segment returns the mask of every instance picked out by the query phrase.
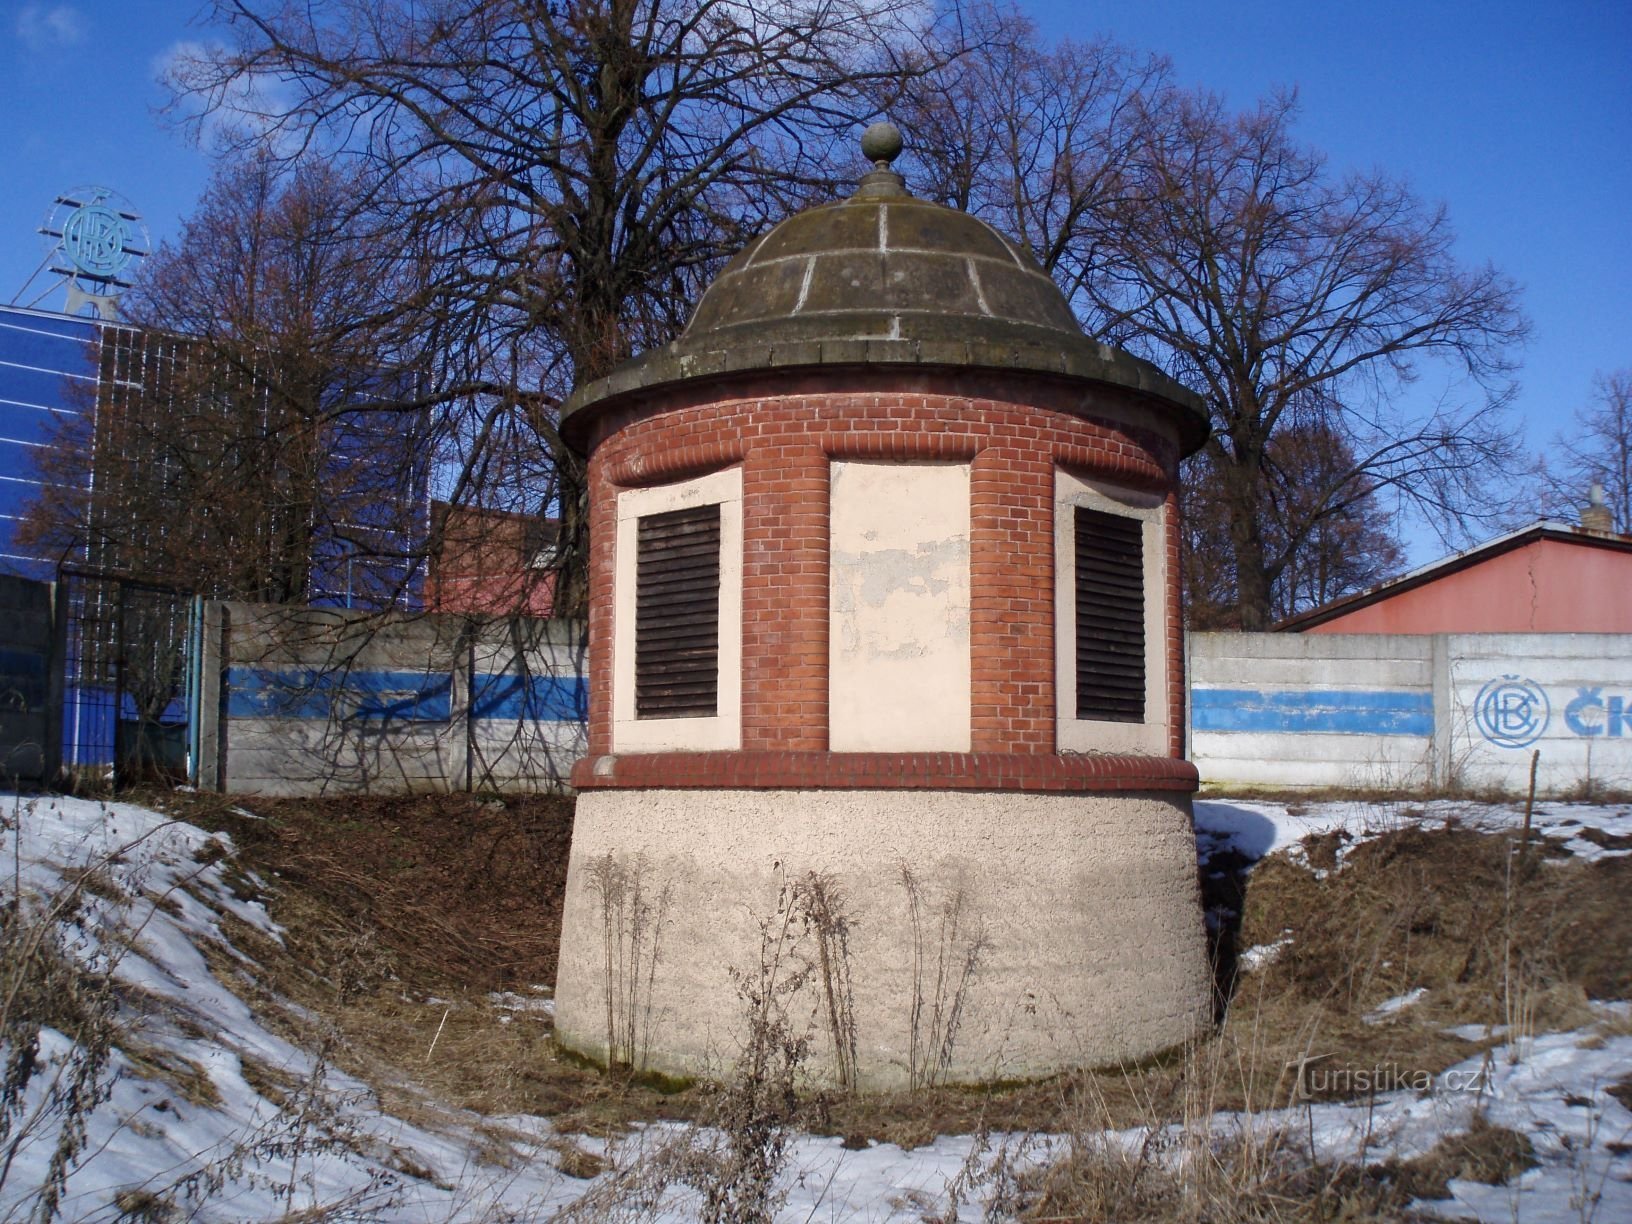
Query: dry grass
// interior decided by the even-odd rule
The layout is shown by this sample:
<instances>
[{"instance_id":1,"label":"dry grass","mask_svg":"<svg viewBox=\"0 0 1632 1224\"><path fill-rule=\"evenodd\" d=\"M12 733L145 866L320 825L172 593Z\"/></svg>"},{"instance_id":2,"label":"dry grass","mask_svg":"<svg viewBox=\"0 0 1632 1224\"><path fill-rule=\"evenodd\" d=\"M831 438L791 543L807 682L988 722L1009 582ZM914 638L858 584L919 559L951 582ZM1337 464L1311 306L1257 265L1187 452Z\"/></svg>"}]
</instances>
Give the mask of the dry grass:
<instances>
[{"instance_id":1,"label":"dry grass","mask_svg":"<svg viewBox=\"0 0 1632 1224\"><path fill-rule=\"evenodd\" d=\"M212 1108L221 1105L220 1095L205 1069L195 1061L126 1036L121 1044L121 1048L134 1074L141 1078L168 1084L186 1101L201 1108Z\"/></svg>"},{"instance_id":2,"label":"dry grass","mask_svg":"<svg viewBox=\"0 0 1632 1224\"><path fill-rule=\"evenodd\" d=\"M1524 855L1511 837L1452 828L1427 830L1408 826L1351 848L1341 868L1322 879L1282 856L1267 861L1252 873L1239 939L1244 945L1270 944L1292 933L1287 948L1261 973L1261 995L1287 995L1286 1004L1340 1018L1359 1018L1385 1000L1422 987L1428 999L1393 1028L1462 1023L1511 1024L1523 992L1531 1029L1575 1026L1586 1021L1585 997L1624 998L1632 991L1632 912L1623 902L1632 883L1632 858L1589 862L1547 860L1544 849ZM1331 865L1317 842L1307 847L1312 866Z\"/></svg>"},{"instance_id":3,"label":"dry grass","mask_svg":"<svg viewBox=\"0 0 1632 1224\"><path fill-rule=\"evenodd\" d=\"M366 930L381 962L378 978L332 1019L364 1061L372 1060L452 1104L483 1110L543 1113L598 1134L646 1117L694 1118L704 1104L695 1090L664 1093L630 1075L607 1076L558 1053L539 1013L510 1013L488 1001L487 991L551 977L570 824L554 799L515 805L448 796L398 800L253 802L259 821L235 819L214 799L213 823L230 826L247 866L277 887L267 900L290 934L287 950L247 930L228 930L235 944L256 959L263 988L326 1015L337 959ZM1203 1044L1208 1056L1234 1069L1209 1089L1220 1109L1286 1104L1292 1085L1285 1064L1333 1049L1357 1064L1386 1057L1434 1072L1466 1057L1471 1047L1441 1030L1453 1023L1507 1024L1519 1005L1530 1028L1575 1025L1586 1020L1585 994L1620 998L1632 992L1632 908L1621 903L1632 880L1632 858L1589 864L1532 861L1511 869L1511 839L1454 828L1423 830L1408 825L1350 849L1328 836L1305 845L1310 866L1345 866L1322 877L1282 856L1207 886L1241 915L1239 929L1221 931L1221 944L1262 945L1292 936L1279 959L1239 978L1223 965L1223 1023ZM1176 1099L1193 1060L1171 1055L1134 1068L1046 1082L865 1096L839 1094L824 1103L825 1129L840 1135L912 1145L981 1128L1056 1129L1069 1124L1085 1091L1104 1104L1112 1125L1134 1125L1159 1101ZM1419 987L1429 989L1424 1002L1378 1025L1362 1019L1379 1002ZM429 874L441 881L410 906L404 896ZM489 894L480 915L461 912L473 891ZM523 901L536 909L529 926L509 922ZM502 858L509 872L485 876Z\"/></svg>"},{"instance_id":4,"label":"dry grass","mask_svg":"<svg viewBox=\"0 0 1632 1224\"><path fill-rule=\"evenodd\" d=\"M804 1093L798 1124L860 1146L875 1140L916 1147L944 1134L1045 1133L1070 1136L1068 1155L1043 1171L990 1173L986 1190L1035 1219L1361 1220L1406 1218L1413 1198L1440 1196L1448 1178L1508 1179L1531 1158L1522 1137L1482 1123L1414 1161L1357 1168L1320 1166L1291 1134L1250 1137L1209 1131L1216 1110L1256 1114L1293 1103L1298 1059L1329 1053L1354 1066L1388 1063L1436 1074L1478 1048L1443 1031L1452 1023L1515 1024L1527 1032L1588 1023L1587 999L1632 995L1631 859L1559 862L1540 847L1521 859L1508 836L1403 825L1357 847L1330 836L1305 843L1306 866L1283 857L1205 883L1210 901L1241 913L1219 933L1220 1023L1186 1048L1140 1064L1028 1083L875 1095ZM219 807L212 819L240 844L240 890L262 896L287 933L285 946L230 920L225 931L249 963L216 949L214 970L292 1040L324 1044L334 1064L374 1086L389 1110L433 1124L431 1101L487 1113L545 1114L560 1131L616 1139L633 1122L657 1119L728 1121L720 1093L589 1068L556 1048L547 1016L498 1006L488 992L552 980L571 814L455 797L419 800L252 805L266 820L246 821ZM597 1184L637 1198L662 1181L704 1178L696 1153L675 1151ZM565 1142L547 1155L570 1177L595 1177L608 1166ZM1279 958L1238 973L1232 949L1287 940ZM1133 1128L1179 1136L1127 1150L1104 1133ZM1416 1006L1367 1022L1378 1003L1421 987L1428 992ZM245 1067L272 1100L296 1090L271 1069ZM495 1156L517 1150L495 1139Z\"/></svg>"},{"instance_id":5,"label":"dry grass","mask_svg":"<svg viewBox=\"0 0 1632 1224\"><path fill-rule=\"evenodd\" d=\"M1065 1134L1066 1152L1041 1166L1009 1168L1006 1175L987 1172L985 1180L1002 1193L1001 1203L1010 1214L1036 1221L1210 1221L1219 1224L1257 1224L1261 1222L1403 1220L1420 1218L1409 1209L1416 1199L1445 1199L1452 1178L1504 1185L1536 1162L1527 1138L1476 1116L1469 1131L1449 1137L1419 1158L1364 1166L1324 1163L1313 1155L1296 1128L1277 1130L1221 1122L1193 1094L1184 1093L1178 1103L1184 1119L1166 1124L1154 1108L1142 1128L1118 1135L1111 1111L1091 1100ZM1216 1074L1217 1065L1196 1070Z\"/></svg>"}]
</instances>

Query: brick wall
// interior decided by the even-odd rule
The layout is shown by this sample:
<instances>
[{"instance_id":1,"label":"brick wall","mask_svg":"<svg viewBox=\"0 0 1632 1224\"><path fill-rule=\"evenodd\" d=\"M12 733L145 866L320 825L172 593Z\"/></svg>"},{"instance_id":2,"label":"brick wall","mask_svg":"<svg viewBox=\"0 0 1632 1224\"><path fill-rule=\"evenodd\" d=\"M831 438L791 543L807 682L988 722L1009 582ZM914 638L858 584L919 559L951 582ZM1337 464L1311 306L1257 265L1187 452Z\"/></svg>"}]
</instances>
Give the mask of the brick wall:
<instances>
[{"instance_id":1,"label":"brick wall","mask_svg":"<svg viewBox=\"0 0 1632 1224\"><path fill-rule=\"evenodd\" d=\"M827 749L829 463L840 458L971 463L971 552L972 752L1023 754L1055 753L1053 473L1057 465L1133 488L1172 490L1177 480L1178 445L1136 394L1113 387L1036 378L947 372L904 373L899 368L780 376L675 388L602 412L591 433L591 756L609 753L614 502L621 490L673 481L741 463L744 483L743 752L818 753ZM1167 518L1167 612L1170 754L1183 755L1183 657L1179 626L1177 505L1170 493Z\"/></svg>"},{"instance_id":2,"label":"brick wall","mask_svg":"<svg viewBox=\"0 0 1632 1224\"><path fill-rule=\"evenodd\" d=\"M496 616L549 617L553 611L555 572L538 564L541 555L553 546L558 523L534 515L432 502L432 552L429 560L425 605L427 611Z\"/></svg>"}]
</instances>

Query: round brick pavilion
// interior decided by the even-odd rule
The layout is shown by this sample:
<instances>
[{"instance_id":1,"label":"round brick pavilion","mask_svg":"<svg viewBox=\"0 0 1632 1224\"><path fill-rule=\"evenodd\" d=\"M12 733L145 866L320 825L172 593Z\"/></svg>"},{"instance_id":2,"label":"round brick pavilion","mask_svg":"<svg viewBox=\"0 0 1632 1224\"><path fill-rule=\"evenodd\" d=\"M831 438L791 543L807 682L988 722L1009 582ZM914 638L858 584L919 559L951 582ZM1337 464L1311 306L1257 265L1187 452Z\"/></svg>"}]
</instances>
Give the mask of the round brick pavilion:
<instances>
[{"instance_id":1,"label":"round brick pavilion","mask_svg":"<svg viewBox=\"0 0 1632 1224\"><path fill-rule=\"evenodd\" d=\"M1057 288L1026 252L972 216L911 197L890 167L900 137L878 124L862 143L874 165L852 197L795 215L741 251L703 296L682 338L579 391L562 412L562 435L588 457L592 543L590 751L573 772L579 791L557 989L558 1039L588 1057L675 1074L723 1073L736 1057L747 1026L739 986L775 961L791 1024L812 1034L812 1071L861 1088L1012 1079L1142 1057L1180 1042L1208 1020L1210 1000L1190 806L1197 773L1184 758L1176 489L1179 461L1207 436L1201 401L1148 364L1085 338Z\"/></svg>"}]
</instances>

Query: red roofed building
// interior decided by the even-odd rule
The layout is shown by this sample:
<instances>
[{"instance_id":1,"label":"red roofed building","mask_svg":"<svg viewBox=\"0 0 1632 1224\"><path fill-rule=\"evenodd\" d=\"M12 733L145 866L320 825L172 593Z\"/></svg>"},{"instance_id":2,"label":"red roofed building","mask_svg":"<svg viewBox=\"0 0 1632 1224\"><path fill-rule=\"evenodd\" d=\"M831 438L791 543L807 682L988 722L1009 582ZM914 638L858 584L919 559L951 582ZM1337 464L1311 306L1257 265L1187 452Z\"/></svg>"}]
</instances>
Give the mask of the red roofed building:
<instances>
[{"instance_id":1,"label":"red roofed building","mask_svg":"<svg viewBox=\"0 0 1632 1224\"><path fill-rule=\"evenodd\" d=\"M1632 633L1632 536L1544 520L1367 590L1282 621L1276 628L1282 631L1335 634L1538 633Z\"/></svg>"},{"instance_id":2,"label":"red roofed building","mask_svg":"<svg viewBox=\"0 0 1632 1224\"><path fill-rule=\"evenodd\" d=\"M432 502L433 549L426 592L426 610L482 616L526 615L547 618L552 612L556 573L553 562L557 523L533 515Z\"/></svg>"}]
</instances>

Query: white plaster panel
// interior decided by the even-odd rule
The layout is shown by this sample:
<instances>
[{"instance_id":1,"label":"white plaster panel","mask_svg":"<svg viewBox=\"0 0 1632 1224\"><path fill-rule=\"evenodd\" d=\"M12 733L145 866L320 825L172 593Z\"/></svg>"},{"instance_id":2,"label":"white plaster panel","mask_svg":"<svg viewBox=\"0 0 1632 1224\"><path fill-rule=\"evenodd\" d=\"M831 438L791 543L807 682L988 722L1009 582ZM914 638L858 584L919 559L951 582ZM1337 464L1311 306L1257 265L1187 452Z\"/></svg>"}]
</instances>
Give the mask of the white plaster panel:
<instances>
[{"instance_id":1,"label":"white plaster panel","mask_svg":"<svg viewBox=\"0 0 1632 1224\"><path fill-rule=\"evenodd\" d=\"M742 480L740 467L668 485L624 491L618 494L614 565L612 742L616 753L682 750L732 750L741 746L742 543ZM637 522L643 516L719 503L721 522L718 705L714 718L637 718L635 712L635 625Z\"/></svg>"},{"instance_id":2,"label":"white plaster panel","mask_svg":"<svg viewBox=\"0 0 1632 1224\"><path fill-rule=\"evenodd\" d=\"M1080 477L1063 469L1055 469L1055 519L1056 717L1058 746L1061 751L1165 754L1167 750L1166 552L1163 497ZM1077 719L1077 710L1075 611L1075 549L1073 508L1078 506L1137 519L1142 523L1145 617L1145 721L1138 723Z\"/></svg>"},{"instance_id":3,"label":"white plaster panel","mask_svg":"<svg viewBox=\"0 0 1632 1224\"><path fill-rule=\"evenodd\" d=\"M829 742L833 751L967 751L970 747L970 467L966 464L942 464L834 461L831 472Z\"/></svg>"}]
</instances>

